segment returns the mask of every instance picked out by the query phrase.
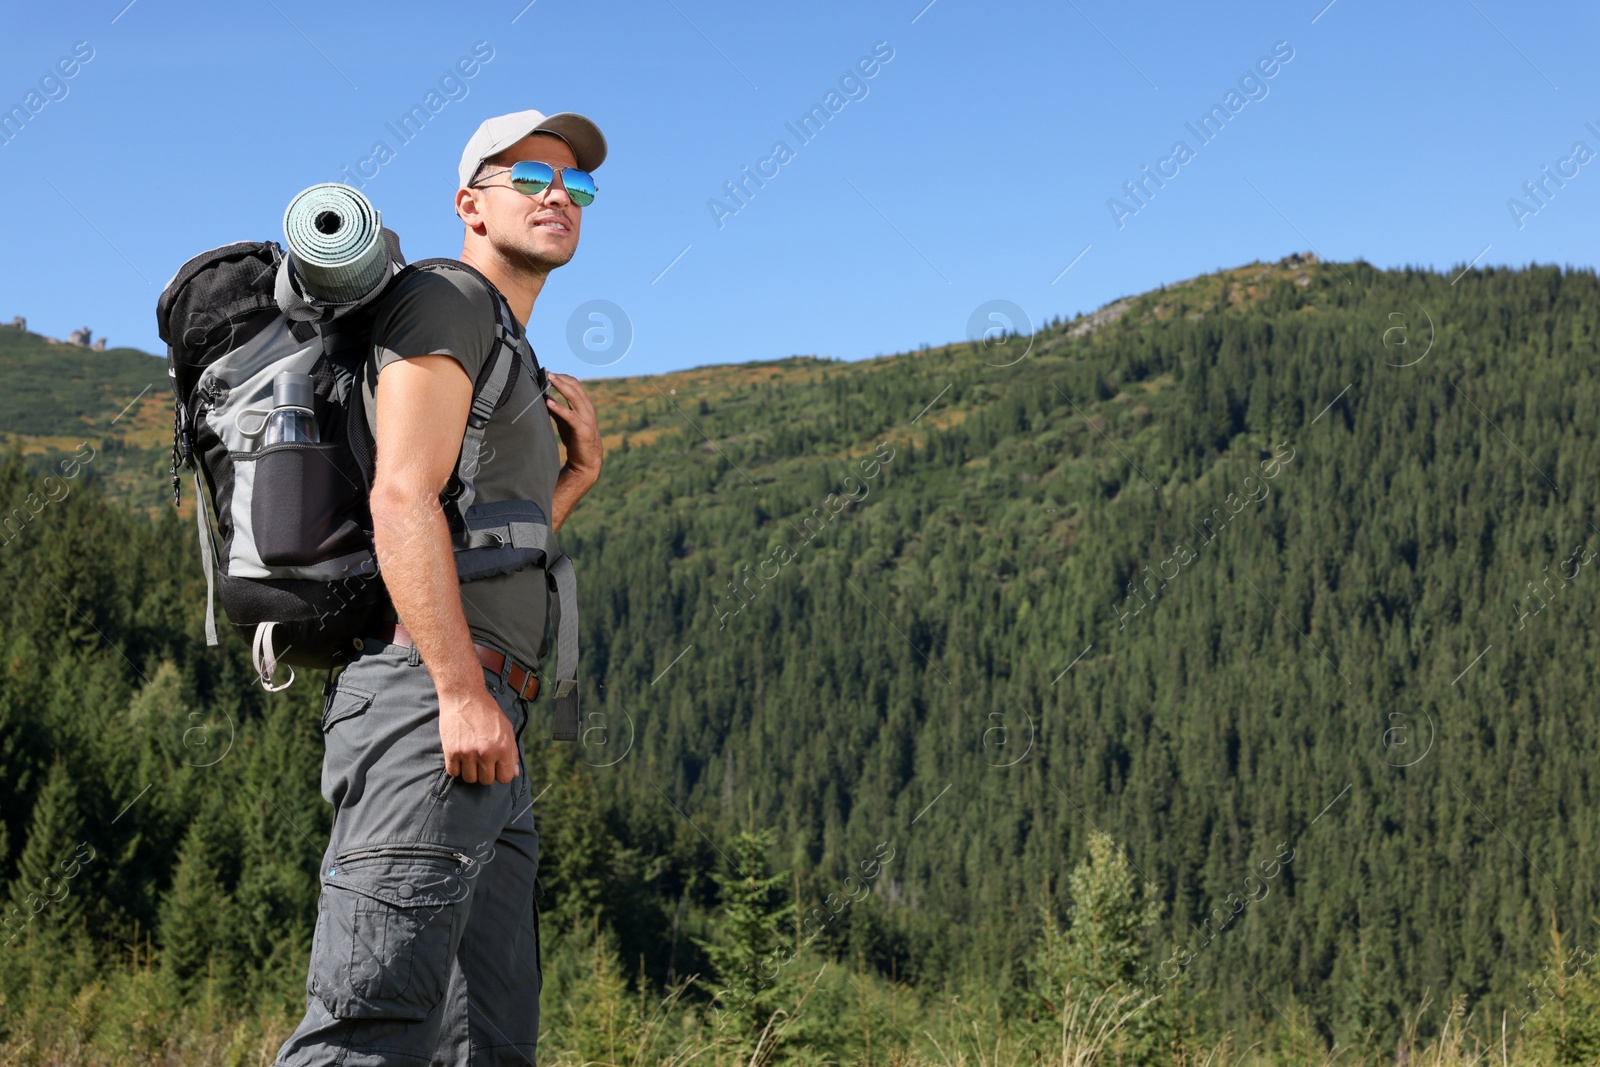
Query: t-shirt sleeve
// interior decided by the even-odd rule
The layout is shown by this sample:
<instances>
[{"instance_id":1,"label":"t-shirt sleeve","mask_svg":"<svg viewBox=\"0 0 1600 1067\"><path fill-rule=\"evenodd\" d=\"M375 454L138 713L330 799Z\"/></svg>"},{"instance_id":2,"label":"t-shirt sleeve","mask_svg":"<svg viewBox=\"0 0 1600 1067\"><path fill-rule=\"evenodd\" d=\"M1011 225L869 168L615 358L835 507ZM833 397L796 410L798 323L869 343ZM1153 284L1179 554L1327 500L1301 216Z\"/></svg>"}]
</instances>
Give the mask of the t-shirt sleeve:
<instances>
[{"instance_id":1,"label":"t-shirt sleeve","mask_svg":"<svg viewBox=\"0 0 1600 1067\"><path fill-rule=\"evenodd\" d=\"M491 306L483 294L470 291L462 282L472 280L461 272L420 271L401 283L374 320L372 332L373 352L377 372L396 360L440 353L455 358L474 382L492 350L495 330Z\"/></svg>"}]
</instances>

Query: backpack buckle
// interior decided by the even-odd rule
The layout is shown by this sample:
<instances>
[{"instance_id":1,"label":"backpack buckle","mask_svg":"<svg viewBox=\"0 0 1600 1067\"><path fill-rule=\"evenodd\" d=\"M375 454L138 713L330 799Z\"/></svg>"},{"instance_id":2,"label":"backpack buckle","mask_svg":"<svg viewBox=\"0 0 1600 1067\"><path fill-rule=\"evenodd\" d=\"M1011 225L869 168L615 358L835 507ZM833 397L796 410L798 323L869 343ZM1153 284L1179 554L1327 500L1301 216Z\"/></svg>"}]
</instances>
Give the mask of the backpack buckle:
<instances>
[{"instance_id":1,"label":"backpack buckle","mask_svg":"<svg viewBox=\"0 0 1600 1067\"><path fill-rule=\"evenodd\" d=\"M194 461L194 444L193 423L189 412L185 406L180 403L175 410L174 441L174 457L177 463L185 469L193 469Z\"/></svg>"}]
</instances>

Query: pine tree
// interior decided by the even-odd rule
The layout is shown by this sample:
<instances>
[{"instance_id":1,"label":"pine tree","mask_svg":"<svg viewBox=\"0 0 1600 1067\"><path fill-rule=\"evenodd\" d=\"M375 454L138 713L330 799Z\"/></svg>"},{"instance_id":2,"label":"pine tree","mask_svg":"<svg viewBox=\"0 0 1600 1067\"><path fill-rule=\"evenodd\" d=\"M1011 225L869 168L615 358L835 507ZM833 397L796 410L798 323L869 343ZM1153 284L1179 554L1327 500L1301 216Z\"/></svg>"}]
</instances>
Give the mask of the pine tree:
<instances>
[{"instance_id":1,"label":"pine tree","mask_svg":"<svg viewBox=\"0 0 1600 1067\"><path fill-rule=\"evenodd\" d=\"M1030 1031L1041 1052L1060 1047L1062 1019L1077 1009L1080 1017L1095 997L1104 997L1097 1011L1129 1016L1111 1046L1127 1063L1162 1064L1171 1062L1173 1048L1182 1044L1169 993L1141 981L1147 940L1164 910L1152 883L1140 884L1124 852L1108 834L1091 830L1087 855L1074 869L1068 879L1070 925L1063 935L1046 909L1044 916L1044 935L1025 968L1034 997Z\"/></svg>"},{"instance_id":2,"label":"pine tree","mask_svg":"<svg viewBox=\"0 0 1600 1067\"><path fill-rule=\"evenodd\" d=\"M718 889L722 912L718 937L711 940L693 939L706 954L717 986L718 1005L726 1020L740 1019L757 1029L765 1025L791 955L784 944L784 920L792 913L794 904L782 902L788 870L768 875L767 854L775 840L772 829L744 831L734 836L728 849L733 872L715 871L711 876Z\"/></svg>"},{"instance_id":3,"label":"pine tree","mask_svg":"<svg viewBox=\"0 0 1600 1067\"><path fill-rule=\"evenodd\" d=\"M0 686L0 879L5 879L14 859L11 848L10 828L15 825L20 832L26 828L26 812L21 811L19 801L32 788L34 775L27 756L27 719L19 710L19 681L5 663L13 650L4 648L4 640L0 637L0 676L5 680ZM30 669L37 664L25 664Z\"/></svg>"},{"instance_id":4,"label":"pine tree","mask_svg":"<svg viewBox=\"0 0 1600 1067\"><path fill-rule=\"evenodd\" d=\"M567 932L588 929L597 914L609 922L617 917L606 913L605 903L608 892L614 889L613 864L621 849L617 841L607 832L604 811L592 780L593 772L579 764L560 746L547 746L543 770L551 784L547 802L541 803L535 811L551 813L540 817L540 882L546 893L540 905L554 927Z\"/></svg>"},{"instance_id":5,"label":"pine tree","mask_svg":"<svg viewBox=\"0 0 1600 1067\"><path fill-rule=\"evenodd\" d=\"M1600 1063L1600 956L1580 942L1575 948L1560 930L1552 913L1549 945L1540 971L1527 977L1521 1011L1513 1014L1530 1047L1546 1062L1554 1067Z\"/></svg>"},{"instance_id":6,"label":"pine tree","mask_svg":"<svg viewBox=\"0 0 1600 1067\"><path fill-rule=\"evenodd\" d=\"M1069 875L1070 909L1066 956L1072 977L1099 991L1117 984L1133 984L1141 972L1146 938L1163 912L1154 884L1146 883L1141 887L1125 854L1108 833L1092 831L1088 843L1088 854Z\"/></svg>"},{"instance_id":7,"label":"pine tree","mask_svg":"<svg viewBox=\"0 0 1600 1067\"><path fill-rule=\"evenodd\" d=\"M31 827L8 894L11 902L7 936L24 939L39 952L47 954L69 942L84 915L87 890L85 871L97 858L94 848L85 841L75 785L64 761L58 759L53 763L33 809Z\"/></svg>"},{"instance_id":8,"label":"pine tree","mask_svg":"<svg viewBox=\"0 0 1600 1067\"><path fill-rule=\"evenodd\" d=\"M1339 961L1335 967L1334 978L1345 987L1344 1006L1349 1037L1344 1044L1369 1054L1375 1048L1387 1046L1393 1036L1394 1006L1384 995L1384 986L1379 980L1378 968L1369 960L1369 942L1368 929L1362 922L1362 910L1358 902L1357 929L1354 946L1342 941Z\"/></svg>"},{"instance_id":9,"label":"pine tree","mask_svg":"<svg viewBox=\"0 0 1600 1067\"><path fill-rule=\"evenodd\" d=\"M186 836L180 849L172 885L162 899L159 930L162 968L170 975L181 992L188 994L199 981L215 971L227 974L228 956L218 951L226 940L224 923L229 904L226 894L220 885L206 836L197 821ZM220 954L222 967L213 966Z\"/></svg>"},{"instance_id":10,"label":"pine tree","mask_svg":"<svg viewBox=\"0 0 1600 1067\"><path fill-rule=\"evenodd\" d=\"M649 1017L640 1004L630 1004L626 979L616 952L615 938L594 916L589 929L565 931L559 935L576 958L576 974L571 977L562 1012L566 1020L559 1033L560 1047L572 1050L584 1063L623 1063L640 1039L640 1019Z\"/></svg>"}]
</instances>

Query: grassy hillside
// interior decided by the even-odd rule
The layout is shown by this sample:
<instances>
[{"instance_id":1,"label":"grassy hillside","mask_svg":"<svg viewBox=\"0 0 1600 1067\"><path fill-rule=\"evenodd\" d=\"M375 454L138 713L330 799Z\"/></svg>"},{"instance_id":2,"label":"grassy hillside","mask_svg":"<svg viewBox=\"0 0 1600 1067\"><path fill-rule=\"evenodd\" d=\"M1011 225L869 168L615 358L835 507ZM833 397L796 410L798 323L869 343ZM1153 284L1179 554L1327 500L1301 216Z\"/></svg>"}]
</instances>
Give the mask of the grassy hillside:
<instances>
[{"instance_id":1,"label":"grassy hillside","mask_svg":"<svg viewBox=\"0 0 1600 1067\"><path fill-rule=\"evenodd\" d=\"M0 396L0 428L10 435L73 437L85 432L104 433L130 401L166 386L165 363L133 348L120 348L95 351L64 344L52 344L40 335L9 328L0 329L0 364L4 370L7 387Z\"/></svg>"},{"instance_id":2,"label":"grassy hillside","mask_svg":"<svg viewBox=\"0 0 1600 1067\"><path fill-rule=\"evenodd\" d=\"M0 395L0 446L17 448L27 460L29 468L41 474L77 453L86 441L96 458L84 469L109 498L151 513L171 503L169 466L173 402L163 359L129 347L96 351L51 342L37 334L0 327L0 370L7 387ZM607 449L649 447L662 430L640 419L649 404L670 403L680 390L692 410L698 403L734 395L753 382L802 384L815 381L828 361L799 357L782 361L702 368L665 375L594 381L588 388L606 414L605 439ZM192 516L192 492L185 489L179 513Z\"/></svg>"},{"instance_id":3,"label":"grassy hillside","mask_svg":"<svg viewBox=\"0 0 1600 1067\"><path fill-rule=\"evenodd\" d=\"M1108 944L1133 988L1171 1008L1153 1034L1262 1037L1272 1062L1310 1063L1335 1044L1359 1060L1391 1062L1418 1005L1462 1002L1466 1025L1556 1062L1586 1062L1582 950L1597 936L1600 742L1586 699L1600 684L1588 563L1600 550L1596 481L1600 287L1593 273L1540 268L1438 273L1290 260L1226 270L1125 300L994 349L966 342L849 365L803 358L594 382L608 452L603 479L561 533L582 583L586 742L571 749L528 736L550 794L539 809L549 924L572 949L553 990L665 986L714 966L739 889L728 855L782 875L763 938L783 940L820 915L806 958L849 970L818 987L812 1043L840 1061L871 1061L859 1038L933 1059L922 1028L949 1039L955 1002L1013 1038L1059 1025L1057 979L1103 975ZM8 666L0 687L0 871L16 890L39 857L80 833L114 861L87 870L96 902L75 919L89 946L42 948L36 959L73 960L69 987L129 969L107 946L156 930L120 989L159 982L172 1016L243 1002L286 1018L298 998L326 811L317 794L315 683L269 698L249 686L242 646L201 649L192 533L166 511L148 525L76 494L0 557L0 577L20 591L0 625ZM185 757L189 714L229 723L234 755L212 763ZM44 1004L36 972L0 957L4 995ZM1104 831L1128 866L1100 883L1080 870ZM847 877L889 852L868 893L836 911ZM145 461L107 448L106 480L132 488ZM85 726L76 672L89 663L99 717ZM100 818L150 787L138 825ZM598 930L622 962L610 970L589 940ZM56 752L77 772L47 789Z\"/></svg>"},{"instance_id":4,"label":"grassy hillside","mask_svg":"<svg viewBox=\"0 0 1600 1067\"><path fill-rule=\"evenodd\" d=\"M167 470L172 421L171 398L164 361L129 347L95 351L46 341L41 335L0 327L0 372L6 387L0 391L0 444L23 451L34 469L42 471L77 453L86 441L95 459L84 469L87 477L98 480L113 499L151 509L163 500L160 474Z\"/></svg>"}]
</instances>

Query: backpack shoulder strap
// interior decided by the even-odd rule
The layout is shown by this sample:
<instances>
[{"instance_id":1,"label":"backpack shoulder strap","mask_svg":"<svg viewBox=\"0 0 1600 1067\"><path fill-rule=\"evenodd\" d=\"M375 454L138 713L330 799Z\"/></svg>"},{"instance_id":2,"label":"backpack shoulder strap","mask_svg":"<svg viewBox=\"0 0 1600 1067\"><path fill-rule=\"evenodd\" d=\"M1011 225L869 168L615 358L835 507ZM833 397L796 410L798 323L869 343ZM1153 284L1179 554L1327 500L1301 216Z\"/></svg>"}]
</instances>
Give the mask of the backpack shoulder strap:
<instances>
[{"instance_id":1,"label":"backpack shoulder strap","mask_svg":"<svg viewBox=\"0 0 1600 1067\"><path fill-rule=\"evenodd\" d=\"M494 345L474 384L473 397L453 480L459 488L456 505L463 520L476 495L472 472L478 471L485 433L490 416L508 400L520 360L517 345L520 335L518 325L505 300L498 290L480 271L456 260L437 258L415 262L407 269L424 270L454 270L468 274L481 285L492 302L496 319Z\"/></svg>"}]
</instances>

